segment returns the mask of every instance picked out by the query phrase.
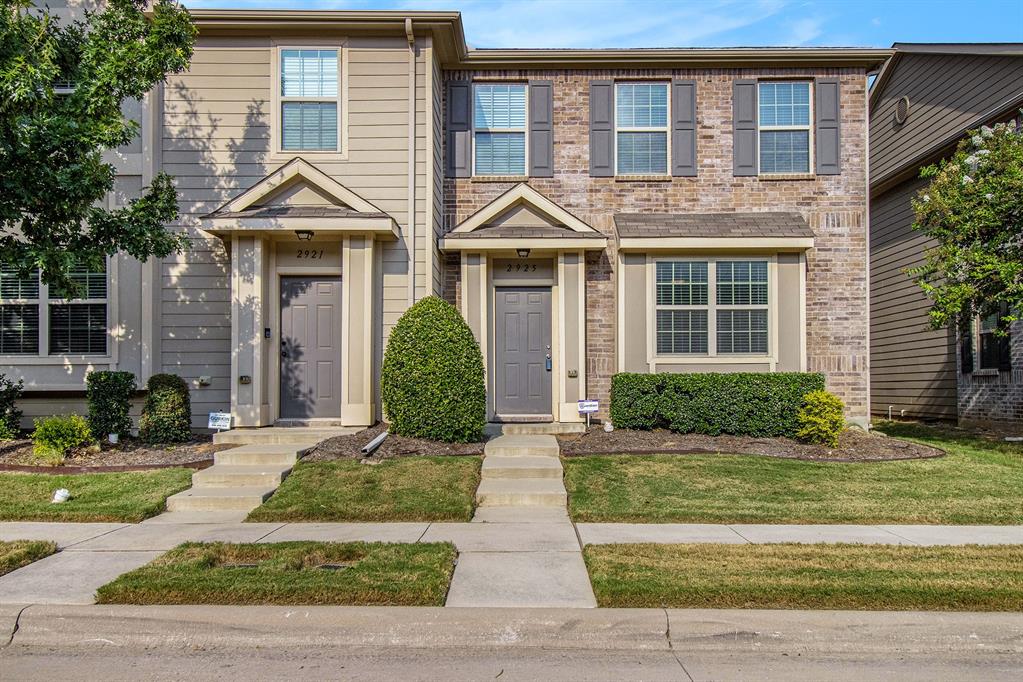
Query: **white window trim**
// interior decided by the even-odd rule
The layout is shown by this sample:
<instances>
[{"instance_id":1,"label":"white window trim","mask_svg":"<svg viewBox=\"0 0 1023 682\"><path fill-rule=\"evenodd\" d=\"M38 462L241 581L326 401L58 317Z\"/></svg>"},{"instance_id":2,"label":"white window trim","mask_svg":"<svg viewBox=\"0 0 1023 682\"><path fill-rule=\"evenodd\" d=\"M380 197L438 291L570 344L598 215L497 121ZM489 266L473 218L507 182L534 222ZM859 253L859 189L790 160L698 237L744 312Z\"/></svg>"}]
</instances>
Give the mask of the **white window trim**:
<instances>
[{"instance_id":1,"label":"white window trim","mask_svg":"<svg viewBox=\"0 0 1023 682\"><path fill-rule=\"evenodd\" d=\"M304 158L323 160L347 160L349 148L349 98L348 94L349 52L346 38L337 42L309 41L290 39L286 42L273 42L271 73L271 98L272 108L270 114L271 138L272 142L271 161L285 161L300 156ZM338 54L338 84L336 101L337 105L338 150L287 150L283 148L283 128L282 105L286 102L320 102L329 101L333 98L315 97L283 97L282 92L282 71L281 67L282 51L291 49L303 49L336 50Z\"/></svg>"},{"instance_id":2,"label":"white window trim","mask_svg":"<svg viewBox=\"0 0 1023 682\"><path fill-rule=\"evenodd\" d=\"M37 354L10 354L0 355L0 365L19 365L34 364L38 365L59 364L104 364L108 362L114 363L117 359L117 337L115 333L114 321L117 317L117 298L116 293L118 258L106 258L106 298L69 299L49 297L49 286L40 280L38 299L0 299L0 304L25 304L36 303L39 311L39 336ZM91 354L49 353L50 306L61 304L103 304L106 308L106 352Z\"/></svg>"},{"instance_id":3,"label":"white window trim","mask_svg":"<svg viewBox=\"0 0 1023 682\"><path fill-rule=\"evenodd\" d=\"M658 80L654 81L615 81L614 86L614 103L613 110L614 124L613 128L615 177L650 176L670 176L671 172L672 146L672 137L671 133L672 121L672 101L671 82ZM617 120L618 85L652 85L659 84L666 86L666 120L664 127L620 127ZM656 172L652 173L623 173L619 171L620 156L618 146L619 132L664 132L666 136L666 146L665 169L663 173Z\"/></svg>"},{"instance_id":4,"label":"white window trim","mask_svg":"<svg viewBox=\"0 0 1023 682\"><path fill-rule=\"evenodd\" d=\"M530 93L528 83L520 81L481 81L471 83L471 96L472 106L470 111L471 151L471 171L472 177L488 178L501 177L529 177L530 159L529 151L530 147L529 132ZM524 104L525 110L524 125L521 130L513 128L493 128L477 129L475 122L475 88L480 85L484 86L505 85L522 85L525 91ZM477 172L475 152L476 148L476 132L499 133L522 133L524 137L524 166L522 174L482 174Z\"/></svg>"},{"instance_id":5,"label":"white window trim","mask_svg":"<svg viewBox=\"0 0 1023 682\"><path fill-rule=\"evenodd\" d=\"M646 280L650 303L647 307L647 360L650 365L695 364L768 364L773 372L777 363L778 333L778 306L777 255L721 255L709 256L703 255L647 256ZM656 312L659 308L672 309L695 309L708 310L708 352L688 354L658 354L656 342ZM656 302L656 264L661 261L675 262L680 261L706 262L708 266L708 305L658 306ZM767 261L768 267L768 305L717 305L716 300L716 266L718 261L739 262ZM733 310L766 309L768 324L768 349L766 354L750 353L717 353L717 310Z\"/></svg>"},{"instance_id":6,"label":"white window trim","mask_svg":"<svg viewBox=\"0 0 1023 682\"><path fill-rule=\"evenodd\" d=\"M815 117L814 104L815 94L813 81L804 79L767 79L757 82L756 98L757 130L757 148L756 159L758 175L768 176L807 175L815 175ZM778 125L766 126L761 124L759 104L760 100L760 87L765 84L775 84L777 83L807 83L809 88L809 103L808 124L783 126ZM760 170L760 162L762 149L761 140L761 132L782 131L804 131L808 131L808 170L804 172L766 172Z\"/></svg>"}]
</instances>

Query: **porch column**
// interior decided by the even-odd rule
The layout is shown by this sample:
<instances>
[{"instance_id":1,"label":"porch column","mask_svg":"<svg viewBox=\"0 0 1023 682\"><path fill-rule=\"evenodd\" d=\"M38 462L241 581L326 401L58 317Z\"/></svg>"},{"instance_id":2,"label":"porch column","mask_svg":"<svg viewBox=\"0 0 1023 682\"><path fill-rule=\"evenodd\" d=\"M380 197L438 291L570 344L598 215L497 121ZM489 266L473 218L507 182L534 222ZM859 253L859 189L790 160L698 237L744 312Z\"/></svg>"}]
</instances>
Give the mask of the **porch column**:
<instances>
[{"instance_id":1,"label":"porch column","mask_svg":"<svg viewBox=\"0 0 1023 682\"><path fill-rule=\"evenodd\" d=\"M266 240L261 237L236 235L232 237L231 262L232 269L231 304L232 349L231 370L231 410L236 427L255 427L270 425L268 386L268 341L263 334L268 318L265 308L269 278Z\"/></svg>"},{"instance_id":2,"label":"porch column","mask_svg":"<svg viewBox=\"0 0 1023 682\"><path fill-rule=\"evenodd\" d=\"M559 252L557 264L559 285L557 349L560 360L556 365L559 371L557 378L560 398L558 420L562 422L574 422L583 420L578 411L577 401L586 398L585 335L585 251L573 252Z\"/></svg>"},{"instance_id":3,"label":"porch column","mask_svg":"<svg viewBox=\"0 0 1023 682\"><path fill-rule=\"evenodd\" d=\"M374 241L372 237L360 236L344 236L342 243L342 387L341 420L345 426L369 426L374 422L375 402L373 386L373 331L377 322L377 315L374 309Z\"/></svg>"}]
</instances>

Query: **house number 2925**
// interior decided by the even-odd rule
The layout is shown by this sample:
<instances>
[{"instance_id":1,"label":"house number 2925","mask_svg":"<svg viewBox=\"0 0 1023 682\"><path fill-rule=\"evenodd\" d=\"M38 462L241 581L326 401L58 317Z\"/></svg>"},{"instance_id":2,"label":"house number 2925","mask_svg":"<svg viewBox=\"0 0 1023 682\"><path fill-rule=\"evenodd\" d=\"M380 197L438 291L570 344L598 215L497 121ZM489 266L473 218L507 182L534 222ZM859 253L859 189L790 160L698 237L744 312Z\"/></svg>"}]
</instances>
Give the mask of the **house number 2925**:
<instances>
[{"instance_id":1,"label":"house number 2925","mask_svg":"<svg viewBox=\"0 0 1023 682\"><path fill-rule=\"evenodd\" d=\"M324 254L324 250L299 249L297 252L297 258L302 259L319 259L323 258Z\"/></svg>"}]
</instances>

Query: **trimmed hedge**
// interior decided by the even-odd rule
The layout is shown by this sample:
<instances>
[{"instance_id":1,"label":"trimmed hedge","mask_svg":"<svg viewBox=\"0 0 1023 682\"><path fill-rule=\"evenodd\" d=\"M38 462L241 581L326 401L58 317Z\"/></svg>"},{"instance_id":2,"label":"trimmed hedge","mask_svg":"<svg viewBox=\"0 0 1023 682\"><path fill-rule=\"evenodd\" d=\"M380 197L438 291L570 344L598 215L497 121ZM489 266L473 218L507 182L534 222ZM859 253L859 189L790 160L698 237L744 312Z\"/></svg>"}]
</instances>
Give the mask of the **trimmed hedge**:
<instances>
[{"instance_id":1,"label":"trimmed hedge","mask_svg":"<svg viewBox=\"0 0 1023 682\"><path fill-rule=\"evenodd\" d=\"M136 390L135 374L125 371L94 371L87 374L86 381L86 391L88 407L88 422L93 437L98 440L104 440L109 434L128 435L132 427L132 422L129 414L132 398Z\"/></svg>"},{"instance_id":2,"label":"trimmed hedge","mask_svg":"<svg viewBox=\"0 0 1023 682\"><path fill-rule=\"evenodd\" d=\"M680 433L721 434L756 436L783 436L796 438L799 428L797 417L807 393L824 390L824 376L817 373L669 373L647 374L620 373L613 376L611 387L610 416L615 427L644 430L664 428Z\"/></svg>"},{"instance_id":3,"label":"trimmed hedge","mask_svg":"<svg viewBox=\"0 0 1023 682\"><path fill-rule=\"evenodd\" d=\"M382 366L382 399L391 432L399 435L449 442L475 442L482 439L486 418L486 398L482 357L480 348L470 329L455 307L434 295L421 300L408 309L397 322L390 335Z\"/></svg>"},{"instance_id":4,"label":"trimmed hedge","mask_svg":"<svg viewBox=\"0 0 1023 682\"><path fill-rule=\"evenodd\" d=\"M152 444L186 442L191 439L191 410L188 384L180 377L173 374L155 374L148 380L146 397L140 422L140 436L143 441Z\"/></svg>"}]
</instances>

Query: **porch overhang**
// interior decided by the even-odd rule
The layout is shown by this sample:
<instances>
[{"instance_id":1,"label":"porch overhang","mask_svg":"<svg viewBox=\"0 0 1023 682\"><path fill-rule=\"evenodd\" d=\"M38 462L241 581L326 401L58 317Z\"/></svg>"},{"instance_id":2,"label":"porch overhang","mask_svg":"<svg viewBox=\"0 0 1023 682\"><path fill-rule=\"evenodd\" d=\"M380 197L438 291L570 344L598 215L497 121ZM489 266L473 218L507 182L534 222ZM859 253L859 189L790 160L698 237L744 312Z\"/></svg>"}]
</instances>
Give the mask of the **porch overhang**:
<instances>
[{"instance_id":1,"label":"porch overhang","mask_svg":"<svg viewBox=\"0 0 1023 682\"><path fill-rule=\"evenodd\" d=\"M706 251L710 252L731 251L804 251L814 247L814 237L771 237L749 238L683 237L664 238L648 237L635 237L633 238L620 238L617 243L619 251Z\"/></svg>"},{"instance_id":2,"label":"porch overhang","mask_svg":"<svg viewBox=\"0 0 1023 682\"><path fill-rule=\"evenodd\" d=\"M641 251L645 252L668 251L739 252L745 251L800 252L814 247L814 233L801 214L789 212L764 212L758 213L672 214L619 214L615 216L616 238L619 251Z\"/></svg>"},{"instance_id":3,"label":"porch overhang","mask_svg":"<svg viewBox=\"0 0 1023 682\"><path fill-rule=\"evenodd\" d=\"M490 237L468 236L469 233L461 234L451 233L440 240L439 247L441 251L450 252L468 251L479 252L490 252L499 251L516 252L520 250L528 250L532 253L554 252L572 250L600 251L606 249L607 239L602 236L590 237L572 236L540 238L536 237L503 235Z\"/></svg>"},{"instance_id":4,"label":"porch overhang","mask_svg":"<svg viewBox=\"0 0 1023 682\"><path fill-rule=\"evenodd\" d=\"M222 238L237 234L268 237L280 236L289 238L293 237L295 231L311 231L315 233L338 233L373 237L382 240L398 240L399 230L396 220L386 215L307 216L295 215L284 217L265 217L229 215L203 217L202 222L202 229L206 232Z\"/></svg>"}]
</instances>

